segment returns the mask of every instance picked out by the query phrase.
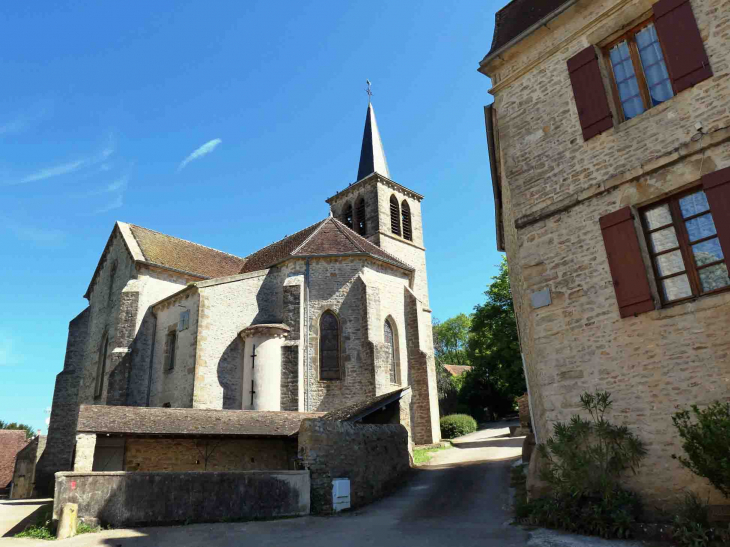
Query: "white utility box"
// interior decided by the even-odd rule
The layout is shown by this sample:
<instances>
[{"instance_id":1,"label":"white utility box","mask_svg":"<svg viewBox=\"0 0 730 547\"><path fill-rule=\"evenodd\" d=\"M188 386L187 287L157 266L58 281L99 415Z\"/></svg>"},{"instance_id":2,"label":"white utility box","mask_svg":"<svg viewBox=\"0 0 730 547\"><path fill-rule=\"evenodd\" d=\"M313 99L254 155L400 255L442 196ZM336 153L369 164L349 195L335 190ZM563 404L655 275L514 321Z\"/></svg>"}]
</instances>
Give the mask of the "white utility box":
<instances>
[{"instance_id":1,"label":"white utility box","mask_svg":"<svg viewBox=\"0 0 730 547\"><path fill-rule=\"evenodd\" d=\"M350 508L351 499L350 496L350 480L346 478L337 478L333 480L333 489L332 493L333 509L335 513Z\"/></svg>"}]
</instances>

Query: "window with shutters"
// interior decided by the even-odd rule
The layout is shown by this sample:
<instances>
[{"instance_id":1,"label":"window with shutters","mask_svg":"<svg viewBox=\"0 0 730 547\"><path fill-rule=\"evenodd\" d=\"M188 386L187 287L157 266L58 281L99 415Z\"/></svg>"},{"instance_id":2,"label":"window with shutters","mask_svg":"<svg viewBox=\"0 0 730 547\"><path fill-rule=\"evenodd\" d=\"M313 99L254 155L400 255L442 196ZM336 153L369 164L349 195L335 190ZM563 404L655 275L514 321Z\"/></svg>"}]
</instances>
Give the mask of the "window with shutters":
<instances>
[{"instance_id":1,"label":"window with shutters","mask_svg":"<svg viewBox=\"0 0 730 547\"><path fill-rule=\"evenodd\" d=\"M109 339L108 334L106 332L102 338L102 342L100 346L99 351L94 395L96 397L101 397L103 390L103 385L108 354Z\"/></svg>"},{"instance_id":2,"label":"window with shutters","mask_svg":"<svg viewBox=\"0 0 730 547\"><path fill-rule=\"evenodd\" d=\"M609 44L604 50L608 64L611 68L611 83L617 108L622 120L628 120L673 97L675 93L665 60L665 56L652 18L642 23Z\"/></svg>"},{"instance_id":3,"label":"window with shutters","mask_svg":"<svg viewBox=\"0 0 730 547\"><path fill-rule=\"evenodd\" d=\"M348 228L353 229L353 208L351 203L346 203L343 214L343 222Z\"/></svg>"},{"instance_id":4,"label":"window with shutters","mask_svg":"<svg viewBox=\"0 0 730 547\"><path fill-rule=\"evenodd\" d=\"M173 324L168 330L165 340L164 357L164 366L165 370L169 371L173 370L175 366L176 352L177 332Z\"/></svg>"},{"instance_id":5,"label":"window with shutters","mask_svg":"<svg viewBox=\"0 0 730 547\"><path fill-rule=\"evenodd\" d=\"M396 235L401 236L401 221L400 208L396 197L393 194L390 199L390 206L391 228L391 232Z\"/></svg>"},{"instance_id":6,"label":"window with shutters","mask_svg":"<svg viewBox=\"0 0 730 547\"><path fill-rule=\"evenodd\" d=\"M338 380L341 378L340 365L340 330L339 321L336 315L332 311L328 310L322 314L320 321L320 338L319 342L320 364L320 380Z\"/></svg>"},{"instance_id":7,"label":"window with shutters","mask_svg":"<svg viewBox=\"0 0 730 547\"><path fill-rule=\"evenodd\" d=\"M367 231L366 222L366 215L365 200L361 197L357 202L355 209L356 211L356 223L357 233L365 237Z\"/></svg>"},{"instance_id":8,"label":"window with shutters","mask_svg":"<svg viewBox=\"0 0 730 547\"><path fill-rule=\"evenodd\" d=\"M715 225L711 208L704 190L694 189L643 209L641 215L658 287L662 302L667 303L679 302L730 288L727 265Z\"/></svg>"},{"instance_id":9,"label":"window with shutters","mask_svg":"<svg viewBox=\"0 0 730 547\"><path fill-rule=\"evenodd\" d=\"M402 222L403 236L405 240L412 241L412 229L410 208L407 202L403 200L401 207Z\"/></svg>"},{"instance_id":10,"label":"window with shutters","mask_svg":"<svg viewBox=\"0 0 730 547\"><path fill-rule=\"evenodd\" d=\"M391 322L388 318L384 324L384 338L386 353L387 365L389 369L390 382L393 384L398 384L398 363L396 347L397 346L395 332Z\"/></svg>"}]
</instances>

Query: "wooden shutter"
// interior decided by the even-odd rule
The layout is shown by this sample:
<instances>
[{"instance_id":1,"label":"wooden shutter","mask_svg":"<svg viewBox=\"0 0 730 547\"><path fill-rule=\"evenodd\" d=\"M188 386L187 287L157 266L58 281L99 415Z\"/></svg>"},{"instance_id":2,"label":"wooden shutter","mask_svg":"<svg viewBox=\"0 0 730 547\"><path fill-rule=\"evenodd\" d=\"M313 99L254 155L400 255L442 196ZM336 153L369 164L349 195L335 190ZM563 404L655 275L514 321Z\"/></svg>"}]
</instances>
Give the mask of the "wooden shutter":
<instances>
[{"instance_id":1,"label":"wooden shutter","mask_svg":"<svg viewBox=\"0 0 730 547\"><path fill-rule=\"evenodd\" d=\"M613 119L600 70L597 54L594 46L590 46L568 60L567 64L583 135L585 141L613 127Z\"/></svg>"},{"instance_id":2,"label":"wooden shutter","mask_svg":"<svg viewBox=\"0 0 730 547\"><path fill-rule=\"evenodd\" d=\"M600 218L600 223L615 292L621 316L623 318L654 310L655 308L648 280L630 207L626 207L620 210Z\"/></svg>"},{"instance_id":3,"label":"wooden shutter","mask_svg":"<svg viewBox=\"0 0 730 547\"><path fill-rule=\"evenodd\" d=\"M713 75L696 20L689 0L661 0L653 6L656 30L665 54L665 59L669 73L677 93L689 88Z\"/></svg>"},{"instance_id":4,"label":"wooden shutter","mask_svg":"<svg viewBox=\"0 0 730 547\"><path fill-rule=\"evenodd\" d=\"M718 235L723 253L727 262L730 257L730 168L726 168L706 175L702 177L702 184L707 198Z\"/></svg>"}]
</instances>

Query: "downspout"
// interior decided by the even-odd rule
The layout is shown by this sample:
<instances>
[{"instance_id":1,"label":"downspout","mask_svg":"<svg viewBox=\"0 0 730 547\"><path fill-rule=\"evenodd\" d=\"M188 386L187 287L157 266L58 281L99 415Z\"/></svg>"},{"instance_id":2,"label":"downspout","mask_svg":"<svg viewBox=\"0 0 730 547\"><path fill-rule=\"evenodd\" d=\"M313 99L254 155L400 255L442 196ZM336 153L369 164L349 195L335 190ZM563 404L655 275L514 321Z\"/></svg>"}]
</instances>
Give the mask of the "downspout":
<instances>
[{"instance_id":1,"label":"downspout","mask_svg":"<svg viewBox=\"0 0 730 547\"><path fill-rule=\"evenodd\" d=\"M154 311L151 312L153 319L152 347L150 354L149 368L148 379L148 384L146 402L146 406L150 407L151 391L152 373L154 360L155 342L156 335L157 317Z\"/></svg>"},{"instance_id":2,"label":"downspout","mask_svg":"<svg viewBox=\"0 0 730 547\"><path fill-rule=\"evenodd\" d=\"M310 259L306 257L304 292L305 290L304 301L304 348L304 378L305 382L304 389L304 411L309 412L309 365L310 361L309 356L310 327L309 310L309 294L310 272Z\"/></svg>"}]
</instances>

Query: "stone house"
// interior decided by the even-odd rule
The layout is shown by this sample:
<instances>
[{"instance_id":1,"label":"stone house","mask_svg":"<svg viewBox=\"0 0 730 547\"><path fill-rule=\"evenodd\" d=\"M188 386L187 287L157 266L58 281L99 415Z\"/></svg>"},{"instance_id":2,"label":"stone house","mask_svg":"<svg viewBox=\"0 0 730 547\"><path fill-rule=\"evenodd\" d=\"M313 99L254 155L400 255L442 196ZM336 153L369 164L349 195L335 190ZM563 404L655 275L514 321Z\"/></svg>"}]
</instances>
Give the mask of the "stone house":
<instances>
[{"instance_id":1,"label":"stone house","mask_svg":"<svg viewBox=\"0 0 730 547\"><path fill-rule=\"evenodd\" d=\"M16 457L19 452L28 444L25 430L8 430L0 429L0 496L9 497L13 479Z\"/></svg>"},{"instance_id":2,"label":"stone house","mask_svg":"<svg viewBox=\"0 0 730 547\"><path fill-rule=\"evenodd\" d=\"M678 407L730 399L730 295L726 256L730 254L730 79L730 1L722 0L513 0L497 13L492 46L478 69L491 79L494 102L484 109L494 194L498 250L506 251L528 385L533 426L539 443L551 435L553 422L566 420L576 411L582 391L609 390L614 396L613 420L626 425L647 443L649 452L642 471L631 483L653 506L676 503L687 487L721 504L719 494L670 458L682 450L670 417Z\"/></svg>"},{"instance_id":3,"label":"stone house","mask_svg":"<svg viewBox=\"0 0 730 547\"><path fill-rule=\"evenodd\" d=\"M57 377L46 449L38 465L40 482L52 489L53 473L73 469L80 406L101 407L101 422L113 421L114 407L147 407L222 411L208 420L223 419L224 411L299 414L298 420L409 387L403 403L409 412L398 416L416 444L439 441L440 435L421 208L422 196L391 180L372 105L368 105L357 181L328 199L330 216L243 258L128 223L116 222L86 292L89 306L70 322L64 370ZM116 455L105 469L123 469L123 460ZM276 430L277 414L268 415L269 427ZM129 442L150 446L148 437Z\"/></svg>"},{"instance_id":4,"label":"stone house","mask_svg":"<svg viewBox=\"0 0 730 547\"><path fill-rule=\"evenodd\" d=\"M42 455L46 444L47 436L43 435L37 435L22 449L17 454L15 462L13 477L13 484L9 499L24 499L37 497L37 493L35 485L35 476L36 466L38 461Z\"/></svg>"}]
</instances>

